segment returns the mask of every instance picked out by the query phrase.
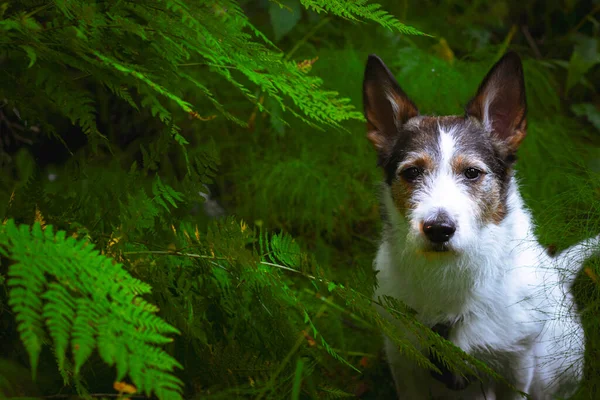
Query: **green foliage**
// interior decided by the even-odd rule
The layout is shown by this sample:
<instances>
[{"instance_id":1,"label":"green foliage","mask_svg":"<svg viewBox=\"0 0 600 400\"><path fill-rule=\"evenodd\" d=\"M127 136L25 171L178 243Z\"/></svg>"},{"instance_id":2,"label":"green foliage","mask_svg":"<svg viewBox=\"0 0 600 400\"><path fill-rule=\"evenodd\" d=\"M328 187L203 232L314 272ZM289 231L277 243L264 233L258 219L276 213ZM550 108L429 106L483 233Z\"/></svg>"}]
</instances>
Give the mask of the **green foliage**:
<instances>
[{"instance_id":1,"label":"green foliage","mask_svg":"<svg viewBox=\"0 0 600 400\"><path fill-rule=\"evenodd\" d=\"M573 52L569 61L566 85L565 89L567 92L572 89L575 84L582 82L585 84L590 85L591 84L584 79L585 74L593 67L600 62L600 55L598 52L598 40L595 38L582 35L575 36L577 43L573 50Z\"/></svg>"},{"instance_id":2,"label":"green foliage","mask_svg":"<svg viewBox=\"0 0 600 400\"><path fill-rule=\"evenodd\" d=\"M600 230L597 134L598 31L593 10L577 9L583 2L546 2L541 11L521 2L414 1L373 3L346 0L234 1L66 1L24 0L0 3L0 222L0 396L22 397L102 394L125 389L163 398L391 398L391 378L379 356L381 332L386 333L406 356L425 368L436 369L407 336L407 330L422 348L430 348L451 371L469 375L475 368L500 381L502 377L419 323L411 310L393 298L371 299L375 278L371 265L379 234L377 184L380 179L374 153L365 138L361 104L361 82L367 53L379 54L423 113L458 114L491 64L509 47L524 55L529 109L529 133L519 154L518 173L524 197L534 213L541 242L561 248ZM595 392L598 384L598 264L591 263L576 287L588 338L586 381L576 399ZM511 26L517 15L528 15L522 26ZM393 317L385 320L376 308L387 310Z\"/></svg>"},{"instance_id":3,"label":"green foliage","mask_svg":"<svg viewBox=\"0 0 600 400\"><path fill-rule=\"evenodd\" d=\"M7 283L10 288L9 303L16 315L17 327L22 341L29 355L34 376L45 337L45 327L51 339L59 369L63 370L68 367L66 361L68 349L72 357L73 372L77 375L96 347L103 361L116 368L116 380L121 380L128 374L139 390L149 395L154 392L159 398L172 399L181 399L181 381L170 373L181 364L157 346L173 341L166 336L179 331L153 314L159 310L140 296L151 292L150 286L133 277L118 264L95 251L93 245L83 240L78 241L61 231L54 234L52 226L41 227L40 223L35 223L31 229L26 225L17 226L10 220L0 228L0 254L14 261L9 270Z\"/></svg>"},{"instance_id":4,"label":"green foliage","mask_svg":"<svg viewBox=\"0 0 600 400\"><path fill-rule=\"evenodd\" d=\"M18 2L4 9L0 27L3 33L2 48L14 61L4 73L6 78L0 88L0 95L18 108L24 117L35 120L39 110L29 108L31 97L40 90L45 93L45 106L70 120L94 140L106 139L98 130L94 110L95 104L85 86L87 76L97 79L117 96L136 107L146 107L165 124L171 123L174 114L166 106L171 103L179 110L202 119L193 104L184 99L183 87L192 88L211 102L213 108L223 116L244 125L243 121L225 110L209 87L209 77L217 75L228 81L250 101L262 109L259 98L247 85L253 85L277 101L282 108L303 119L309 118L323 124L337 125L345 119L360 119L361 115L347 106L347 100L338 97L336 92L320 89L322 82L319 78L308 75L292 62L249 22L239 5L228 1L217 4L201 2L192 5L178 0L139 3L107 2L39 2L35 7L27 2ZM359 17L373 20L386 26L403 26L391 16L363 5L354 11ZM177 125L172 125L172 132L176 141L181 143ZM333 11L341 14L346 3L341 1ZM292 99L294 107L284 103L285 98ZM137 49L145 49L143 57ZM131 87L137 92L133 97ZM21 69L29 69L24 75Z\"/></svg>"},{"instance_id":5,"label":"green foliage","mask_svg":"<svg viewBox=\"0 0 600 400\"><path fill-rule=\"evenodd\" d=\"M589 121L596 129L600 131L600 111L593 104L587 103L582 103L580 104L574 104L571 108L574 113L578 116L582 116L586 117Z\"/></svg>"},{"instance_id":6,"label":"green foliage","mask_svg":"<svg viewBox=\"0 0 600 400\"><path fill-rule=\"evenodd\" d=\"M374 21L386 28L390 30L400 32L400 33L422 35L423 33L418 30L400 23L394 16L381 9L381 5L377 4L369 4L367 0L360 0L349 2L341 0L330 1L322 0L301 0L301 3L306 7L320 13L326 11L343 17L355 21L362 19Z\"/></svg>"}]
</instances>

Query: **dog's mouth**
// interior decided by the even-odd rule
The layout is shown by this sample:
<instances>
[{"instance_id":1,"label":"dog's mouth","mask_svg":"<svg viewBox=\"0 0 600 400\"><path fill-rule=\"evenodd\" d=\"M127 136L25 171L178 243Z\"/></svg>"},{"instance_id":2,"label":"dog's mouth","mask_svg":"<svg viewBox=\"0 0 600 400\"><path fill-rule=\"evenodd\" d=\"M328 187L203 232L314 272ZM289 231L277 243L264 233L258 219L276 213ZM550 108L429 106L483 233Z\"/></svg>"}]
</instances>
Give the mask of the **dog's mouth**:
<instances>
[{"instance_id":1,"label":"dog's mouth","mask_svg":"<svg viewBox=\"0 0 600 400\"><path fill-rule=\"evenodd\" d=\"M422 246L417 252L427 257L443 256L452 254L454 251L451 246L447 243L433 243L429 242Z\"/></svg>"},{"instance_id":2,"label":"dog's mouth","mask_svg":"<svg viewBox=\"0 0 600 400\"><path fill-rule=\"evenodd\" d=\"M433 252L448 252L451 250L447 242L443 242L445 243L429 243L424 250L426 251Z\"/></svg>"}]
</instances>

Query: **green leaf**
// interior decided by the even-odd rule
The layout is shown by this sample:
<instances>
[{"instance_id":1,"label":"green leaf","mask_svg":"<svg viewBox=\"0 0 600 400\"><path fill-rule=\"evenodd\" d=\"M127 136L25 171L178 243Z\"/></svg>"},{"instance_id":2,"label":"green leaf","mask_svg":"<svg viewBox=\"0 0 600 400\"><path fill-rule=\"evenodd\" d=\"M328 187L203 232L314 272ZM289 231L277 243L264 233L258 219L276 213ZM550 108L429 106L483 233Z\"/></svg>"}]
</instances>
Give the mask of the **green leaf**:
<instances>
[{"instance_id":1,"label":"green leaf","mask_svg":"<svg viewBox=\"0 0 600 400\"><path fill-rule=\"evenodd\" d=\"M304 362L301 357L297 361L292 391L292 395L291 396L292 400L297 400L299 399L302 380L303 372Z\"/></svg>"},{"instance_id":2,"label":"green leaf","mask_svg":"<svg viewBox=\"0 0 600 400\"><path fill-rule=\"evenodd\" d=\"M275 40L278 41L288 33L291 31L301 18L302 12L302 7L298 0L284 0L278 3L274 2L270 2L269 15L275 36Z\"/></svg>"},{"instance_id":3,"label":"green leaf","mask_svg":"<svg viewBox=\"0 0 600 400\"><path fill-rule=\"evenodd\" d=\"M577 43L570 58L567 73L566 92L569 92L575 85L579 83L586 73L594 66L600 62L600 55L598 52L598 39L581 35L577 35L576 38Z\"/></svg>"},{"instance_id":4,"label":"green leaf","mask_svg":"<svg viewBox=\"0 0 600 400\"><path fill-rule=\"evenodd\" d=\"M337 288L337 285L333 282L329 282L328 285L328 291L331 292Z\"/></svg>"},{"instance_id":5,"label":"green leaf","mask_svg":"<svg viewBox=\"0 0 600 400\"><path fill-rule=\"evenodd\" d=\"M25 51L30 60L29 65L28 63L28 68L31 68L35 63L37 59L37 55L34 49L30 46L24 45L19 46Z\"/></svg>"},{"instance_id":6,"label":"green leaf","mask_svg":"<svg viewBox=\"0 0 600 400\"><path fill-rule=\"evenodd\" d=\"M597 107L590 103L583 103L579 104L572 105L571 109L577 116L581 116L586 117L589 122L598 130L600 131L600 111Z\"/></svg>"}]
</instances>

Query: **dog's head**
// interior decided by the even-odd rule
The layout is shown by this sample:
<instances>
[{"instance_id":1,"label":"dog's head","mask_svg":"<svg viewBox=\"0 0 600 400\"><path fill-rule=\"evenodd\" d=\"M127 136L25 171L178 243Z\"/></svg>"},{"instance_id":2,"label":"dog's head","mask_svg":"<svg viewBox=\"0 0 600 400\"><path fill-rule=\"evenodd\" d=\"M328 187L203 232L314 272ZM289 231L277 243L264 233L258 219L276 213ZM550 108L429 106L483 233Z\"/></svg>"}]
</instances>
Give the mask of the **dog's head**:
<instances>
[{"instance_id":1,"label":"dog's head","mask_svg":"<svg viewBox=\"0 0 600 400\"><path fill-rule=\"evenodd\" d=\"M370 56L367 63L363 86L364 113L367 120L368 138L378 152L379 165L383 168L391 202L398 214L407 223L409 240L421 251L449 251L460 253L475 243L484 230L502 223L508 212L507 200L517 148L526 134L526 103L524 81L521 61L515 53L508 53L492 68L481 84L474 98L467 104L465 116L422 116L382 61L377 56Z\"/></svg>"}]
</instances>

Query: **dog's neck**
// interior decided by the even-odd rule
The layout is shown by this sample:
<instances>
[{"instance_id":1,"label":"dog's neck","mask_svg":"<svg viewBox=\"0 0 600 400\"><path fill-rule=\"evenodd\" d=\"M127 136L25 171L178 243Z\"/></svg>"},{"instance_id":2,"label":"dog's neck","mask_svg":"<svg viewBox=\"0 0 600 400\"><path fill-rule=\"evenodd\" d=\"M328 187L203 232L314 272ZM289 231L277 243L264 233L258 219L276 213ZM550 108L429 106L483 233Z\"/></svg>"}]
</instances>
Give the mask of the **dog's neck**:
<instances>
[{"instance_id":1,"label":"dog's neck","mask_svg":"<svg viewBox=\"0 0 600 400\"><path fill-rule=\"evenodd\" d=\"M472 313L489 312L488 308L493 308L498 297L494 293L502 291L507 271L514 265L515 249L518 245L533 239L531 218L518 192L516 181L513 178L508 195L507 215L499 224L486 227L478 239L477 245L468 251L460 254L448 253L433 253L425 255L406 245L407 225L385 192L383 205L387 214L384 230L384 239L390 260L393 264L388 272L387 282L380 282L380 285L388 285L392 282L398 287L391 290L400 294L401 300L418 311L423 321L430 324L451 322Z\"/></svg>"}]
</instances>

